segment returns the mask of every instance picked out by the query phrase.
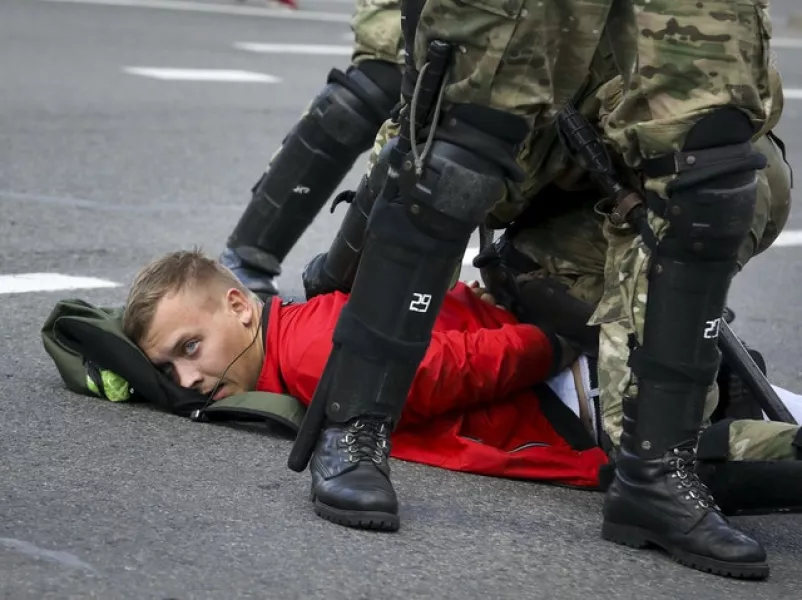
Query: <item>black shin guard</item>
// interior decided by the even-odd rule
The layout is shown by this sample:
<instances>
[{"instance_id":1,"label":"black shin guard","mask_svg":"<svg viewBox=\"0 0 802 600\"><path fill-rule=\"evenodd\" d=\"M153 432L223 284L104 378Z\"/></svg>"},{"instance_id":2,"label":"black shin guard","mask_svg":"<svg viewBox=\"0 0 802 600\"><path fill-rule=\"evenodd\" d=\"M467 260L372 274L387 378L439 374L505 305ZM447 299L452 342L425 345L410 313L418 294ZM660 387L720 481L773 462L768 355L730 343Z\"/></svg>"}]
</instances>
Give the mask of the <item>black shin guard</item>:
<instances>
[{"instance_id":1,"label":"black shin guard","mask_svg":"<svg viewBox=\"0 0 802 600\"><path fill-rule=\"evenodd\" d=\"M454 271L461 260L472 232L503 191L504 175L500 168L479 158L471 152L447 142L434 142L425 178L416 185L413 175L400 181L401 198L380 197L370 216L366 244L349 301L343 311L334 335L334 349L327 367L333 373L329 383L321 392L327 395L327 416L331 421L344 422L362 415L379 415L397 423L415 373L430 341L431 331Z\"/></svg>"},{"instance_id":2,"label":"black shin guard","mask_svg":"<svg viewBox=\"0 0 802 600\"><path fill-rule=\"evenodd\" d=\"M724 109L702 120L689 134L685 151L673 159L681 166L678 178L669 187L670 200L648 197L649 207L670 222L665 236L653 251L649 273L648 296L642 346L631 340L630 364L639 384L637 425L631 450L645 458L653 458L682 443L695 438L701 422L707 389L715 379L721 356L717 344L718 332L731 279L736 270L736 254L751 225L756 201L756 170L765 164L762 155L754 153L748 140L752 130L747 119L735 109ZM721 131L738 136L726 146L710 147L710 141L721 135ZM647 161L645 172L654 174L655 161ZM707 146L701 150L701 139Z\"/></svg>"},{"instance_id":3,"label":"black shin guard","mask_svg":"<svg viewBox=\"0 0 802 600\"><path fill-rule=\"evenodd\" d=\"M387 182L369 217L367 237L349 301L342 313L334 334L334 347L312 403L324 401L329 421L346 422L361 415L375 415L397 422L415 373L429 345L433 325L456 267L460 263L471 234L502 194L516 148L526 135L526 129L517 117L495 113L501 131L510 132L501 140L466 125L472 142L481 141L506 151L491 161L460 144L456 117L443 119L452 123L452 141L440 141L435 134L423 173L415 173L411 154L400 161L403 166L396 182ZM509 121L514 121L518 127L511 127Z\"/></svg>"},{"instance_id":4,"label":"black shin guard","mask_svg":"<svg viewBox=\"0 0 802 600\"><path fill-rule=\"evenodd\" d=\"M286 256L352 167L358 156L369 149L381 124L386 120L400 97L401 73L396 65L377 61L369 61L349 69L346 74L332 69L325 88L312 104L308 112L288 135L266 171L252 190L252 199L228 240L228 247L234 249L244 262L258 269L274 269Z\"/></svg>"},{"instance_id":5,"label":"black shin guard","mask_svg":"<svg viewBox=\"0 0 802 600\"><path fill-rule=\"evenodd\" d=\"M602 536L609 541L641 548L656 544L686 566L730 577L763 579L770 573L765 550L758 542L728 523L694 467L707 390L715 379L721 357L718 347L718 332L731 279L736 269L736 254L751 225L757 194L755 170L763 165L762 156L754 154L749 141L752 131L748 118L736 109L725 108L703 118L689 133L684 150L662 161L670 170L660 173L650 172L656 161L645 161L644 170L651 177L680 172L667 190L668 201L647 197L649 208L669 222L663 238L652 248L642 345L638 346L633 335L629 363L639 386L637 400L630 403L625 397L623 429L614 477L604 499ZM732 139L722 140L722 135L733 135Z\"/></svg>"},{"instance_id":6,"label":"black shin guard","mask_svg":"<svg viewBox=\"0 0 802 600\"><path fill-rule=\"evenodd\" d=\"M306 267L302 275L302 280L307 300L319 294L335 291L349 292L353 284L365 241L368 219L386 178L389 166L388 159L398 141L396 137L387 143L379 155L376 163L369 176L364 176L355 192L343 192L351 195L348 209L330 248L326 253L316 256Z\"/></svg>"}]
</instances>

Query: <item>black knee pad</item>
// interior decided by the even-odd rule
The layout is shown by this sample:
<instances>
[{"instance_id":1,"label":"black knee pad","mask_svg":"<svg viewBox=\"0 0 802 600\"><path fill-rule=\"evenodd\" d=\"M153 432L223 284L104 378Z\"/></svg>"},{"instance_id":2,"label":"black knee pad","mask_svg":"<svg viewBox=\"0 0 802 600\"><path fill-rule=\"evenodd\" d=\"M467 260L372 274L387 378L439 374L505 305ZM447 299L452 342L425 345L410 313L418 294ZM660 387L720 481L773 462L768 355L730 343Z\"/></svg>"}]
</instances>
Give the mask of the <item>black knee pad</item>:
<instances>
[{"instance_id":1,"label":"black knee pad","mask_svg":"<svg viewBox=\"0 0 802 600\"><path fill-rule=\"evenodd\" d=\"M440 140L468 150L475 155L500 167L507 178L519 182L524 180L524 174L516 161L520 146L529 134L529 128L524 118L480 105L466 104L452 106L443 115L433 134L434 140ZM427 129L417 138L421 139L429 133Z\"/></svg>"},{"instance_id":2,"label":"black knee pad","mask_svg":"<svg viewBox=\"0 0 802 600\"><path fill-rule=\"evenodd\" d=\"M691 261L721 261L733 258L751 226L757 194L756 171L766 166L766 158L752 148L751 140L753 129L747 116L738 109L728 107L717 110L702 118L689 132L681 152L644 161L643 171L647 176L658 177L676 173L677 177L667 187L668 201L664 200L653 194L648 194L647 201L651 209L669 221L671 226L664 241L660 244L661 254Z\"/></svg>"},{"instance_id":3,"label":"black knee pad","mask_svg":"<svg viewBox=\"0 0 802 600\"><path fill-rule=\"evenodd\" d=\"M474 227L482 222L487 213L502 196L505 189L505 172L497 163L488 161L481 156L449 142L435 141L426 160L426 167L421 177L417 176L409 160L405 160L399 179L400 195L409 206L413 219L422 221L421 227L436 230L439 226L440 216L470 223Z\"/></svg>"},{"instance_id":4,"label":"black knee pad","mask_svg":"<svg viewBox=\"0 0 802 600\"><path fill-rule=\"evenodd\" d=\"M304 272L302 278L307 298L324 293L337 290L346 292L350 290L358 267L365 240L368 219L385 181L389 167L389 157L398 140L394 137L385 146L380 153L370 175L364 175L356 190L344 192L336 197L332 212L337 203L344 201L350 204L329 250L321 257L316 257Z\"/></svg>"},{"instance_id":5,"label":"black knee pad","mask_svg":"<svg viewBox=\"0 0 802 600\"><path fill-rule=\"evenodd\" d=\"M448 220L454 220L469 224L471 229L482 222L493 205L503 196L507 179L521 179L523 175L516 162L519 144L526 138L527 130L519 117L474 105L456 106L445 114L439 124L433 124L419 132L417 153L410 152L402 160L398 180L400 196L408 205L414 221L420 221L420 227L431 230L435 238L448 233L435 233L441 220L445 229L449 229ZM431 144L427 156L422 156L427 144L421 143L426 138ZM415 164L418 156L422 165Z\"/></svg>"},{"instance_id":6,"label":"black knee pad","mask_svg":"<svg viewBox=\"0 0 802 600\"><path fill-rule=\"evenodd\" d=\"M358 65L349 67L345 73L335 68L329 72L326 85L313 102L307 116L285 137L284 144L288 143L294 136L304 139L318 151L341 154L350 160L371 148L377 131L389 116L400 98L401 72L397 65L381 61L366 61Z\"/></svg>"},{"instance_id":7,"label":"black knee pad","mask_svg":"<svg viewBox=\"0 0 802 600\"><path fill-rule=\"evenodd\" d=\"M331 70L327 80L328 84L335 84L351 92L361 103L360 115L371 115L377 125L381 125L388 117L394 106L398 103L400 96L402 74L398 66L392 63L376 60L369 60L351 67L344 73L336 69Z\"/></svg>"}]
</instances>

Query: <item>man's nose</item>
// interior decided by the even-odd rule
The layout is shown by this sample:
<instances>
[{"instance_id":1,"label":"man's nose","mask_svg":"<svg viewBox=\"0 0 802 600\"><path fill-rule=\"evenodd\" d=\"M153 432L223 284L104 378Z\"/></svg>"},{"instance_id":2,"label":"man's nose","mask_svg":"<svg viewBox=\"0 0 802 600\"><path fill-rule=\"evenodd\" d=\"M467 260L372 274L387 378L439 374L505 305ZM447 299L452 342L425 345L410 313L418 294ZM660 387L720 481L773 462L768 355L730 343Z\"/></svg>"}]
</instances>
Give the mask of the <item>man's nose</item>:
<instances>
[{"instance_id":1,"label":"man's nose","mask_svg":"<svg viewBox=\"0 0 802 600\"><path fill-rule=\"evenodd\" d=\"M178 382L181 387L186 388L199 388L203 380L202 376L198 370L190 365L184 364L175 366L178 377Z\"/></svg>"}]
</instances>

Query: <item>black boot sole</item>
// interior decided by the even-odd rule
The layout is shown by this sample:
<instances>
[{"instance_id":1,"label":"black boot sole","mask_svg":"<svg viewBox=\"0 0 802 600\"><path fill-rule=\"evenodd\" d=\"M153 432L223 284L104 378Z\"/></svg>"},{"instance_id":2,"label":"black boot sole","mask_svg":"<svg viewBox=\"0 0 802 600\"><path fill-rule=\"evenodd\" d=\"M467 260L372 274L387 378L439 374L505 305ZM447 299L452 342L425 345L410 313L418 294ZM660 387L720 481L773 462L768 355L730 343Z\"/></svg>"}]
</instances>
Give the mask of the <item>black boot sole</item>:
<instances>
[{"instance_id":1,"label":"black boot sole","mask_svg":"<svg viewBox=\"0 0 802 600\"><path fill-rule=\"evenodd\" d=\"M650 531L637 527L604 522L602 528L602 539L637 549L644 549L651 546L660 547L676 561L681 564L694 569L722 576L739 579L763 580L769 577L769 566L766 562L758 563L734 563L696 555L679 549L660 536Z\"/></svg>"},{"instance_id":2,"label":"black boot sole","mask_svg":"<svg viewBox=\"0 0 802 600\"><path fill-rule=\"evenodd\" d=\"M337 524L349 527L368 530L393 532L398 530L400 526L400 520L399 516L391 513L376 511L368 511L346 510L336 508L328 505L313 497L315 514L327 520Z\"/></svg>"}]
</instances>

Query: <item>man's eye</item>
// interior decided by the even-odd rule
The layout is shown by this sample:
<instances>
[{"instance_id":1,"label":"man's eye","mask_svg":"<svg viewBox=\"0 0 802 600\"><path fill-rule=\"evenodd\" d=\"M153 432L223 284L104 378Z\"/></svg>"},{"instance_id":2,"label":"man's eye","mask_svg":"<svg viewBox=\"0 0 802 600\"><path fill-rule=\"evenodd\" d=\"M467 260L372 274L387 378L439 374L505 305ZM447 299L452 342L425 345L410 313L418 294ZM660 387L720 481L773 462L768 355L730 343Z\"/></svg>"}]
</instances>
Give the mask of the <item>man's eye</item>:
<instances>
[{"instance_id":1,"label":"man's eye","mask_svg":"<svg viewBox=\"0 0 802 600\"><path fill-rule=\"evenodd\" d=\"M184 346L184 350L186 355L191 356L198 350L199 344L199 340L191 340L186 342Z\"/></svg>"}]
</instances>

